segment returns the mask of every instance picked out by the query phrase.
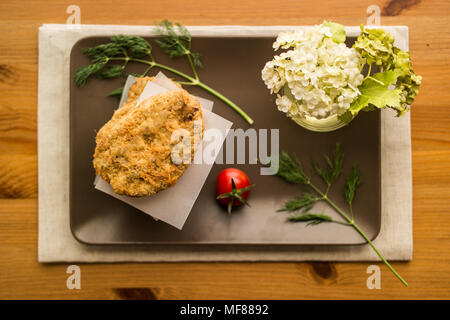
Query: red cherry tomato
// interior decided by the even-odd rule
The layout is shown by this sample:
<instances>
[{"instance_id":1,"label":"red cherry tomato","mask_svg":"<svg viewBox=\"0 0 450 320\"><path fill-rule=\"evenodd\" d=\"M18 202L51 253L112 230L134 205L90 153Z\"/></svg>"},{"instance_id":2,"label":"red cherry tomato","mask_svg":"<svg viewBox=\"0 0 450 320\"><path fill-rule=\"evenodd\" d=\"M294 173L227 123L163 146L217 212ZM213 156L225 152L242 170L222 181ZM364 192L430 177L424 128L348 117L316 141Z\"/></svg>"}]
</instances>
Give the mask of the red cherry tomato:
<instances>
[{"instance_id":1,"label":"red cherry tomato","mask_svg":"<svg viewBox=\"0 0 450 320\"><path fill-rule=\"evenodd\" d=\"M244 172L238 169L234 168L227 168L220 172L217 178L216 196L218 197L219 202L223 204L228 206L229 214L231 211L231 206L236 206L243 205L242 201L239 200L239 196L245 200L249 197L251 187L249 178ZM250 187L244 191L239 189ZM235 185L235 190L233 188L232 180ZM230 201L232 201L232 205L229 205ZM228 197L222 197L228 195Z\"/></svg>"}]
</instances>

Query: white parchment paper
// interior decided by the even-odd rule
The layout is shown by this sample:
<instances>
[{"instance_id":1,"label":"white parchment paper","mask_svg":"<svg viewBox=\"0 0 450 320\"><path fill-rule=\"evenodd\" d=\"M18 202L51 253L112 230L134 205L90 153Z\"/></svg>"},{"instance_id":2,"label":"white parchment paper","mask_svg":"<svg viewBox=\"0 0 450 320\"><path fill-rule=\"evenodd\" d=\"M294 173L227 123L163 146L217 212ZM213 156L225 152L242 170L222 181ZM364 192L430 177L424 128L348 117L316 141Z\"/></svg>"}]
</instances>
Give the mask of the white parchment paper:
<instances>
[{"instance_id":1,"label":"white parchment paper","mask_svg":"<svg viewBox=\"0 0 450 320\"><path fill-rule=\"evenodd\" d=\"M128 204L157 219L165 222L181 230L214 163L203 161L200 164L192 163L178 180L175 185L156 194L149 197L145 197L135 198L116 194L113 190L109 183L100 178L96 179L95 188L108 194ZM205 131L211 129L218 130L221 134L221 140L215 140L216 149L219 149L225 139L227 131L231 128L232 123L208 110L212 108L213 102L206 99L199 99L202 108ZM137 105L149 98L160 93L172 90L179 90L161 71L153 80L148 82L138 100ZM200 155L195 155L201 157L201 152L207 146L208 142L202 140L202 147L197 150ZM124 94L128 91L124 89ZM215 153L216 158L219 153ZM177 202L172 200L177 198Z\"/></svg>"}]
</instances>

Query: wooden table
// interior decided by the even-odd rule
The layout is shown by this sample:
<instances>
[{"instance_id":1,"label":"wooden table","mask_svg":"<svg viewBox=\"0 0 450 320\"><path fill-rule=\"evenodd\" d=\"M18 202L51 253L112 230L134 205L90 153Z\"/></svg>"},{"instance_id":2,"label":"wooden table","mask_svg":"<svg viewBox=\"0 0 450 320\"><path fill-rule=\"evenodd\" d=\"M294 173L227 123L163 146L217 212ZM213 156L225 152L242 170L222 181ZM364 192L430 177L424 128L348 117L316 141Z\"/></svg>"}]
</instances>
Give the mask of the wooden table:
<instances>
[{"instance_id":1,"label":"wooden table","mask_svg":"<svg viewBox=\"0 0 450 320\"><path fill-rule=\"evenodd\" d=\"M450 298L450 67L450 2L446 0L418 0L278 1L267 0L189 1L158 0L146 1L121 1L114 5L109 1L4 1L0 1L0 29L3 39L0 45L0 298L89 299L103 298L196 299L208 298L303 299L379 299ZM380 290L369 290L366 286L366 269L371 263L224 263L82 264L82 290L70 290L66 288L66 264L44 265L37 263L37 124L37 92L38 26L44 23L65 23L69 15L65 11L71 3L81 7L81 24L116 24L145 25L166 18L188 25L232 24L253 25L281 24L292 25L319 24L324 18L348 25L364 24L367 17L366 10L369 5L377 5L381 8L383 25L407 25L410 29L410 47L416 72L424 77L421 91L412 108L414 251L413 262L392 264L408 281L411 287L405 288L381 263L382 279Z\"/></svg>"}]
</instances>

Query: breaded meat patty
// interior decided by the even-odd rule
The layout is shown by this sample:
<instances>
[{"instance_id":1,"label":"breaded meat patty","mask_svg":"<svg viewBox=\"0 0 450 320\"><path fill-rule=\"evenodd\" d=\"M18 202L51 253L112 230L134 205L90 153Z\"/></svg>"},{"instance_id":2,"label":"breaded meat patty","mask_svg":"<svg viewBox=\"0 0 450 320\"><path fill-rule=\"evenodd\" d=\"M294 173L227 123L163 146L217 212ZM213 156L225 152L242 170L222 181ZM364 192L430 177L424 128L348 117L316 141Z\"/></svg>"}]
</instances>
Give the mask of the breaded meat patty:
<instances>
[{"instance_id":1,"label":"breaded meat patty","mask_svg":"<svg viewBox=\"0 0 450 320\"><path fill-rule=\"evenodd\" d=\"M193 159L195 150L202 139L204 130L202 113L199 101L185 90L175 90L158 94L144 101L136 107L136 101L149 78L138 78L137 82L131 87L127 102L124 106L116 111L111 120L104 125L99 131L96 138L96 146L93 163L96 173L109 183L116 193L135 197L150 196L175 184L177 180L187 169L188 163L174 163L171 156L173 147L179 143L173 139L173 135L176 130L190 134L190 159ZM196 132L198 137L193 138Z\"/></svg>"}]
</instances>

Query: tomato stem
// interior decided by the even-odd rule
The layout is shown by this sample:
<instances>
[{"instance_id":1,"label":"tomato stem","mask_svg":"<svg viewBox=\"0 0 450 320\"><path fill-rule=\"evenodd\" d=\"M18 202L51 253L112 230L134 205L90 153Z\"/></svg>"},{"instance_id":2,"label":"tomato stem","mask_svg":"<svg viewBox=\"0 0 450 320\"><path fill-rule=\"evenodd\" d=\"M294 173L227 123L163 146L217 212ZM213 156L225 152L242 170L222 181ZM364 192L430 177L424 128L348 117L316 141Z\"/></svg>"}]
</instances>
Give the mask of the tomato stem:
<instances>
[{"instance_id":1,"label":"tomato stem","mask_svg":"<svg viewBox=\"0 0 450 320\"><path fill-rule=\"evenodd\" d=\"M228 201L227 208L228 214L231 214L233 203L237 200L244 204L248 206L250 206L248 202L242 195L245 192L249 190L255 186L255 184L253 184L243 188L237 189L236 185L233 178L231 178L232 188L231 192L223 193L216 197L217 200L222 199L229 199Z\"/></svg>"}]
</instances>

